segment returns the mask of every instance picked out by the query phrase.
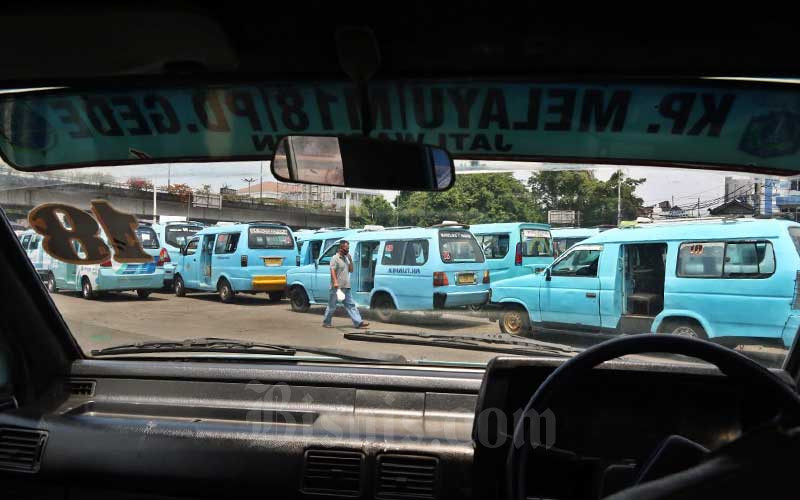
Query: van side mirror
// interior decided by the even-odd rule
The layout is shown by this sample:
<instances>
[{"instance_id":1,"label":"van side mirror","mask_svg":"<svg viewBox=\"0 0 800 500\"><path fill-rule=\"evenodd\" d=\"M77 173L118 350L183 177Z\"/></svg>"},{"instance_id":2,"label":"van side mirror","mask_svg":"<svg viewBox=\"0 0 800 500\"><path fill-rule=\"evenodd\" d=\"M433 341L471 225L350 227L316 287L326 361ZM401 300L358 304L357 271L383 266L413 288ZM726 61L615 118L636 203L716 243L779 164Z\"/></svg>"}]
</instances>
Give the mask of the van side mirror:
<instances>
[{"instance_id":1,"label":"van side mirror","mask_svg":"<svg viewBox=\"0 0 800 500\"><path fill-rule=\"evenodd\" d=\"M552 278L551 269L549 266L545 271L545 280L549 282Z\"/></svg>"}]
</instances>

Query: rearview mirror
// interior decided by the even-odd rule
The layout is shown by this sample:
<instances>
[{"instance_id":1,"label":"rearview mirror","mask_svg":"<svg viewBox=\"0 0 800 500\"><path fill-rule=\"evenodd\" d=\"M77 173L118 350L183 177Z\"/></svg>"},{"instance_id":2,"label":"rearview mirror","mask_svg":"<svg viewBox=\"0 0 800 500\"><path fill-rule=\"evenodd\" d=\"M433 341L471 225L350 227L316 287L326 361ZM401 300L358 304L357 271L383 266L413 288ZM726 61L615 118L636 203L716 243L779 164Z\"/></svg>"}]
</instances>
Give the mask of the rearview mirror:
<instances>
[{"instance_id":1,"label":"rearview mirror","mask_svg":"<svg viewBox=\"0 0 800 500\"><path fill-rule=\"evenodd\" d=\"M551 281L552 278L551 269L549 266L545 271L545 280L547 281Z\"/></svg>"},{"instance_id":2,"label":"rearview mirror","mask_svg":"<svg viewBox=\"0 0 800 500\"><path fill-rule=\"evenodd\" d=\"M446 150L426 145L356 137L302 136L288 136L279 141L271 166L273 175L280 181L356 188L419 191L444 191L451 187L455 179L455 169L452 159Z\"/></svg>"}]
</instances>

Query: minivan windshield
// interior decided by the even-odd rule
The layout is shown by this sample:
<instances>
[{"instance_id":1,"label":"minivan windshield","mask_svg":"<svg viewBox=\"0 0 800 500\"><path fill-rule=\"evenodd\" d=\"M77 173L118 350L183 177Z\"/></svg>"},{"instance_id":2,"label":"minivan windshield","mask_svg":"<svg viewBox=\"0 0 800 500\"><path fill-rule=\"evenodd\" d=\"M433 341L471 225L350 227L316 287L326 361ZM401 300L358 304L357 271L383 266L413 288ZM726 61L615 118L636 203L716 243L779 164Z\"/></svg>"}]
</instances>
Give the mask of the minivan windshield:
<instances>
[{"instance_id":1,"label":"minivan windshield","mask_svg":"<svg viewBox=\"0 0 800 500\"><path fill-rule=\"evenodd\" d=\"M520 232L523 247L522 255L526 257L553 257L552 241L550 233L547 231L531 229L522 229Z\"/></svg>"},{"instance_id":2,"label":"minivan windshield","mask_svg":"<svg viewBox=\"0 0 800 500\"><path fill-rule=\"evenodd\" d=\"M249 248L254 249L294 249L296 244L290 234L289 230L285 228L275 227L250 227L248 230L249 243Z\"/></svg>"},{"instance_id":3,"label":"minivan windshield","mask_svg":"<svg viewBox=\"0 0 800 500\"><path fill-rule=\"evenodd\" d=\"M165 242L173 247L182 248L192 236L202 229L202 226L186 225L178 225L170 224L165 229Z\"/></svg>"},{"instance_id":4,"label":"minivan windshield","mask_svg":"<svg viewBox=\"0 0 800 500\"><path fill-rule=\"evenodd\" d=\"M471 263L484 262L485 258L483 252L472 234L467 231L439 230L440 250L441 258L444 263Z\"/></svg>"}]
</instances>

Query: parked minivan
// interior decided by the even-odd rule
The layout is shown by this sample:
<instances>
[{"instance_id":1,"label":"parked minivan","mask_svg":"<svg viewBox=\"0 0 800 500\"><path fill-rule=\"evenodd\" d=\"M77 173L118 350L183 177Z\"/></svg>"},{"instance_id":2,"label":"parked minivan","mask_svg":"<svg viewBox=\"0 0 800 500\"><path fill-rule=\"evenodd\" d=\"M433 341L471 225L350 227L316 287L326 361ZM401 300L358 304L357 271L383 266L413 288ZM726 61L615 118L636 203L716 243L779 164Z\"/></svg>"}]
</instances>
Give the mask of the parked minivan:
<instances>
[{"instance_id":1,"label":"parked minivan","mask_svg":"<svg viewBox=\"0 0 800 500\"><path fill-rule=\"evenodd\" d=\"M555 259L549 225L537 223L496 223L470 225L470 230L475 236L485 255L493 282L522 275L541 272Z\"/></svg>"},{"instance_id":2,"label":"parked minivan","mask_svg":"<svg viewBox=\"0 0 800 500\"><path fill-rule=\"evenodd\" d=\"M139 298L146 298L154 291L163 287L165 273L160 253L160 245L157 235L148 224L137 226L136 234L145 252L153 258L152 262L142 263L119 263L113 258L101 264L91 264L87 265L68 263L53 258L45 252L42 246L43 237L31 230L29 239L26 231L21 242L38 273L51 293L61 291L80 291L84 299L93 299L100 293L109 292L136 291ZM80 243L73 242L76 252L81 253ZM101 229L100 238L107 243L107 238ZM113 257L113 247L109 246Z\"/></svg>"},{"instance_id":3,"label":"parked minivan","mask_svg":"<svg viewBox=\"0 0 800 500\"><path fill-rule=\"evenodd\" d=\"M355 266L351 279L353 299L360 307L374 309L380 321L390 321L397 310L430 311L484 304L488 300L490 275L483 253L473 235L463 226L424 228L403 228L353 232L347 237ZM330 261L339 245L330 245L314 263L298 267L287 272L287 286L293 311L306 312L312 304L326 305L329 297L330 281Z\"/></svg>"},{"instance_id":4,"label":"parked minivan","mask_svg":"<svg viewBox=\"0 0 800 500\"><path fill-rule=\"evenodd\" d=\"M701 338L770 338L787 347L791 345L800 326L800 297L798 293L800 265L800 224L782 220L738 219L724 222L638 227L609 230L573 246L542 273L503 281L492 287L492 319L499 319L501 332L524 334L541 330L618 333L669 333Z\"/></svg>"},{"instance_id":5,"label":"parked minivan","mask_svg":"<svg viewBox=\"0 0 800 500\"><path fill-rule=\"evenodd\" d=\"M164 288L173 289L174 271L180 256L180 251L186 244L191 237L204 228L204 225L198 222L188 221L171 221L164 224L154 224L150 225L157 235L160 243L159 254L164 263L165 275Z\"/></svg>"},{"instance_id":6,"label":"parked minivan","mask_svg":"<svg viewBox=\"0 0 800 500\"><path fill-rule=\"evenodd\" d=\"M21 244L31 262L42 280L49 283L49 276L51 273L53 259L43 250L42 245L43 237L35 231L31 229L26 229L19 236Z\"/></svg>"},{"instance_id":7,"label":"parked minivan","mask_svg":"<svg viewBox=\"0 0 800 500\"><path fill-rule=\"evenodd\" d=\"M289 227L279 222L255 222L249 223L205 228L193 235L182 250L176 266L174 288L175 294L180 297L191 291L217 292L222 302L228 303L234 300L235 294L242 292L249 293L266 292L272 302L280 301L285 295L286 271L296 267L297 248L293 234Z\"/></svg>"}]
</instances>

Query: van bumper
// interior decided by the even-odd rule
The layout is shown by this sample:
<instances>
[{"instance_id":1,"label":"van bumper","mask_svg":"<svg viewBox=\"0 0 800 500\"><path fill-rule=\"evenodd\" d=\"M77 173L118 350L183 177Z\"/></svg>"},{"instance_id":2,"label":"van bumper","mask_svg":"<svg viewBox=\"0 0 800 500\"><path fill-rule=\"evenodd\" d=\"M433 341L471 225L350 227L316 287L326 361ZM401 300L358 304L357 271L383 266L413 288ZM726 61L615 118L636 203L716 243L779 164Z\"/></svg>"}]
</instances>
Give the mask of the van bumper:
<instances>
[{"instance_id":1,"label":"van bumper","mask_svg":"<svg viewBox=\"0 0 800 500\"><path fill-rule=\"evenodd\" d=\"M146 289L161 289L164 285L164 276L163 272L157 272L153 274L131 275L123 275L115 274L105 275L102 271L97 275L95 288L99 291L112 291L116 290L121 291L125 290Z\"/></svg>"},{"instance_id":2,"label":"van bumper","mask_svg":"<svg viewBox=\"0 0 800 500\"><path fill-rule=\"evenodd\" d=\"M473 305L482 305L488 302L490 295L489 290L479 290L481 291L459 292L436 292L433 297L434 309L443 309L463 307Z\"/></svg>"},{"instance_id":3,"label":"van bumper","mask_svg":"<svg viewBox=\"0 0 800 500\"><path fill-rule=\"evenodd\" d=\"M273 292L285 291L286 287L286 275L263 275L261 276L253 276L251 284L252 290L256 291Z\"/></svg>"}]
</instances>

